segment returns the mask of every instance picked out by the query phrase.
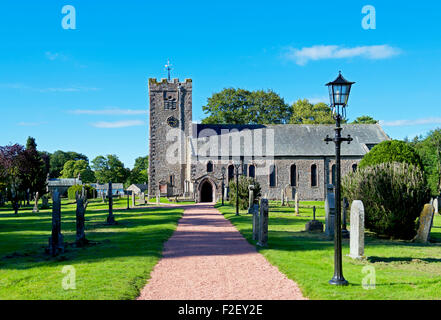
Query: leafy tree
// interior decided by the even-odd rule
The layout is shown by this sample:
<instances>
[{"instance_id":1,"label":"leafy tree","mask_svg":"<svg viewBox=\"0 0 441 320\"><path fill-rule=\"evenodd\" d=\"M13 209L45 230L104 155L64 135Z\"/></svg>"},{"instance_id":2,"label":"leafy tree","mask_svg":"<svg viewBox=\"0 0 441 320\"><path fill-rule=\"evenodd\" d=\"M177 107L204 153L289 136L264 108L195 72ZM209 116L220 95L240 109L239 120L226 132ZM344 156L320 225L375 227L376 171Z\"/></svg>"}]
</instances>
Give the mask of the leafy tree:
<instances>
[{"instance_id":1,"label":"leafy tree","mask_svg":"<svg viewBox=\"0 0 441 320\"><path fill-rule=\"evenodd\" d=\"M389 163L393 162L406 163L417 166L418 168L423 169L422 161L420 157L413 147L403 141L395 140L388 141L384 141L377 145L367 154L362 159L359 164L359 168L362 168L383 163Z\"/></svg>"},{"instance_id":2,"label":"leafy tree","mask_svg":"<svg viewBox=\"0 0 441 320\"><path fill-rule=\"evenodd\" d=\"M23 153L22 167L20 171L22 182L22 188L25 192L28 188L31 194L38 192L41 197L46 191L46 182L47 176L46 165L42 158L37 150L37 145L34 138L29 137L26 144L26 148Z\"/></svg>"},{"instance_id":3,"label":"leafy tree","mask_svg":"<svg viewBox=\"0 0 441 320\"><path fill-rule=\"evenodd\" d=\"M214 93L208 100L207 105L202 107L203 111L209 116L201 121L205 124L279 124L288 123L291 115L291 109L279 95L271 90L263 91L265 90L250 91L243 89L227 88L218 93Z\"/></svg>"},{"instance_id":4,"label":"leafy tree","mask_svg":"<svg viewBox=\"0 0 441 320\"><path fill-rule=\"evenodd\" d=\"M135 159L135 163L134 167L130 172L129 178L127 179L126 183L127 185L136 184L140 184L147 183L148 181L148 168L149 164L148 160L148 156L144 157L139 157Z\"/></svg>"},{"instance_id":5,"label":"leafy tree","mask_svg":"<svg viewBox=\"0 0 441 320\"><path fill-rule=\"evenodd\" d=\"M65 163L65 164L62 171L61 172L61 177L64 178L77 178L79 174L83 183L92 183L96 181L94 173L91 169L87 161L83 160L70 160Z\"/></svg>"},{"instance_id":6,"label":"leafy tree","mask_svg":"<svg viewBox=\"0 0 441 320\"><path fill-rule=\"evenodd\" d=\"M324 103L320 103L314 104L310 103L307 99L302 99L304 100L299 100L293 104L292 109L292 115L289 123L296 124L335 124L335 120L333 119L331 109ZM342 120L341 123L346 123L346 120Z\"/></svg>"},{"instance_id":7,"label":"leafy tree","mask_svg":"<svg viewBox=\"0 0 441 320\"><path fill-rule=\"evenodd\" d=\"M117 183L124 183L130 175L130 170L124 167L124 164L120 161L116 155L107 155L106 157L102 156L97 156L92 162L92 168L95 172L95 177L99 183L106 183L110 181Z\"/></svg>"},{"instance_id":8,"label":"leafy tree","mask_svg":"<svg viewBox=\"0 0 441 320\"><path fill-rule=\"evenodd\" d=\"M377 124L378 122L378 120L376 120L369 116L360 116L362 117L358 117L351 123L354 124Z\"/></svg>"},{"instance_id":9,"label":"leafy tree","mask_svg":"<svg viewBox=\"0 0 441 320\"><path fill-rule=\"evenodd\" d=\"M432 195L436 196L441 194L441 128L437 129L429 132L425 138L420 137L416 137L411 145L413 145L421 158L426 175L427 180L431 190Z\"/></svg>"},{"instance_id":10,"label":"leafy tree","mask_svg":"<svg viewBox=\"0 0 441 320\"><path fill-rule=\"evenodd\" d=\"M55 152L50 156L50 177L53 178L59 178L66 162L70 160L84 160L88 162L89 161L87 157L88 156L83 155L83 154L70 151L71 152L66 152L59 150Z\"/></svg>"},{"instance_id":11,"label":"leafy tree","mask_svg":"<svg viewBox=\"0 0 441 320\"><path fill-rule=\"evenodd\" d=\"M256 201L260 198L261 194L261 188L259 183L252 178L240 175L239 178L239 188L238 192L239 198L239 209L244 210L248 208L249 202L249 191L248 186L253 184L255 188L254 191L254 197ZM232 179L229 184L229 192L230 204L236 206L236 179Z\"/></svg>"}]
</instances>

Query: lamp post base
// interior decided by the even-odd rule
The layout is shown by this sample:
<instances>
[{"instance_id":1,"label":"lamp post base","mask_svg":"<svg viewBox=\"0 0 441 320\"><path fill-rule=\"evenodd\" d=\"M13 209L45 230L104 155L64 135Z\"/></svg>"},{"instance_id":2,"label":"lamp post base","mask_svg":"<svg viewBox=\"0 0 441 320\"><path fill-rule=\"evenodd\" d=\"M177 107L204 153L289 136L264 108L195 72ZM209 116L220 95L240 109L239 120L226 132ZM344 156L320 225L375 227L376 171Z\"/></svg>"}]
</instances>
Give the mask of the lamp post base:
<instances>
[{"instance_id":1,"label":"lamp post base","mask_svg":"<svg viewBox=\"0 0 441 320\"><path fill-rule=\"evenodd\" d=\"M340 278L334 276L329 282L329 284L339 286L344 286L348 285L348 281L343 278L344 277Z\"/></svg>"}]
</instances>

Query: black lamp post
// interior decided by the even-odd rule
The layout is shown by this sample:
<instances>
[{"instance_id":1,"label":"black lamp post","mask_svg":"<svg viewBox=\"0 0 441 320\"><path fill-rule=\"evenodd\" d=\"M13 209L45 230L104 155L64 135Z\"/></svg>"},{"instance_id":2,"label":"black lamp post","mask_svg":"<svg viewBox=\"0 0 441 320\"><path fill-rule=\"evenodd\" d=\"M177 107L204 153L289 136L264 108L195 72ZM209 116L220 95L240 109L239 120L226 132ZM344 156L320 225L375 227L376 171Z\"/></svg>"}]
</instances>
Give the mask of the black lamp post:
<instances>
[{"instance_id":1,"label":"black lamp post","mask_svg":"<svg viewBox=\"0 0 441 320\"><path fill-rule=\"evenodd\" d=\"M242 165L241 163L236 163L238 164L234 164L236 180L236 216L239 216L239 191L238 193L239 187L239 177L240 173L239 172L239 168L243 166Z\"/></svg>"},{"instance_id":2,"label":"black lamp post","mask_svg":"<svg viewBox=\"0 0 441 320\"><path fill-rule=\"evenodd\" d=\"M222 178L222 191L221 189L222 196L221 194L222 198L222 206L224 206L224 190L225 186L224 181L225 180L226 168L224 167L223 166L221 170Z\"/></svg>"},{"instance_id":3,"label":"black lamp post","mask_svg":"<svg viewBox=\"0 0 441 320\"><path fill-rule=\"evenodd\" d=\"M349 135L345 139L341 135L341 120L346 117L346 107L350 93L351 87L355 82L349 82L342 76L340 72L338 77L332 82L327 83L326 86L328 86L333 117L336 121L335 137L330 139L328 135L324 140L327 144L330 142L335 142L336 160L336 185L335 192L336 210L334 230L334 277L328 282L333 285L346 285L349 283L343 278L342 265L342 253L341 214L341 193L340 189L341 185L341 167L340 160L341 142L349 142L353 140Z\"/></svg>"}]
</instances>

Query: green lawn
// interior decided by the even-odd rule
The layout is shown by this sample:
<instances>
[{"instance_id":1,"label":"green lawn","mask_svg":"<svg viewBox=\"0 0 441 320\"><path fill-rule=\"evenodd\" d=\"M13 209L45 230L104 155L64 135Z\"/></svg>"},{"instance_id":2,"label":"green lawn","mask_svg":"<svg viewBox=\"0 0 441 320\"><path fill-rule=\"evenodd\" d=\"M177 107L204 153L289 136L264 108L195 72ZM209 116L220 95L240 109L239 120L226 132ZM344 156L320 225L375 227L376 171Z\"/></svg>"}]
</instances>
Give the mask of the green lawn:
<instances>
[{"instance_id":1,"label":"green lawn","mask_svg":"<svg viewBox=\"0 0 441 320\"><path fill-rule=\"evenodd\" d=\"M106 226L107 206L97 199L91 202L86 213L86 237L98 243L84 248L75 248L69 245L65 253L55 258L46 255L43 250L47 245L51 229L51 217L50 210L44 210L35 215L30 208L20 211L16 217L9 208L0 208L0 299L135 299L148 279L151 271L161 256L163 244L172 234L184 210L177 208L164 208L154 209L142 208L125 211L117 208L126 208L126 199L115 200L114 212L118 225ZM62 215L62 232L66 242L72 244L75 240L75 204L71 201L63 200ZM62 289L62 280L66 275L61 272L65 265L73 265L76 271L76 290L66 290Z\"/></svg>"},{"instance_id":2,"label":"green lawn","mask_svg":"<svg viewBox=\"0 0 441 320\"><path fill-rule=\"evenodd\" d=\"M179 202L171 201L166 197L160 197L160 203L165 204L180 204L178 205L187 204L195 204L195 202L194 201L184 200L180 200ZM150 200L149 198L149 203L154 204L156 203L156 198L151 198ZM171 197L170 199L172 199Z\"/></svg>"},{"instance_id":3,"label":"green lawn","mask_svg":"<svg viewBox=\"0 0 441 320\"><path fill-rule=\"evenodd\" d=\"M349 253L349 239L344 239L343 244L343 274L350 284L346 287L337 287L327 284L333 275L333 240L329 240L322 234L310 234L303 231L307 222L312 219L312 205L316 205L318 219L324 223L324 215L323 202L301 202L300 217L295 216L293 208L284 208L276 207L276 202L271 202L269 217L269 248L258 248L259 252L265 256L269 262L278 267L280 271L298 283L304 295L311 299L441 299L441 219L439 215L435 217L431 236L437 243L419 244L403 241L394 241L377 239L367 232L365 240L365 254L368 260L362 261L355 261L345 255ZM252 238L252 216L244 213L238 217L234 216L235 209L231 206L223 207L216 205L244 236L250 243L255 244ZM362 272L364 266L373 266L376 274L376 284L375 289L367 290L362 287L362 279L367 275Z\"/></svg>"}]
</instances>

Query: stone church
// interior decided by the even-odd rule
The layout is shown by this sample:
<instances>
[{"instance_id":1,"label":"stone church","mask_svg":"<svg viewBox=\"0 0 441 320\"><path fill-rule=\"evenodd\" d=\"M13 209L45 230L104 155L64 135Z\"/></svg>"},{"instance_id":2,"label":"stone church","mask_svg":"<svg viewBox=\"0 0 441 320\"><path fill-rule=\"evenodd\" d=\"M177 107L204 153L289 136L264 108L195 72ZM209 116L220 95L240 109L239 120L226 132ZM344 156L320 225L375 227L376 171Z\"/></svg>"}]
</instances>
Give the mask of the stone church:
<instances>
[{"instance_id":1,"label":"stone church","mask_svg":"<svg viewBox=\"0 0 441 320\"><path fill-rule=\"evenodd\" d=\"M301 200L324 200L327 184L335 184L335 148L333 143L325 144L324 137L334 135L334 125L207 125L192 123L192 79L187 79L180 83L178 79L166 80L149 79L150 131L149 130L150 148L149 181L148 188L149 198L158 195L171 197L176 196L194 199L197 202L212 202L220 200L223 192L228 193L228 182L234 178L236 164L240 174L250 177L259 182L263 195L270 199L280 199L282 191L290 198L297 191ZM343 142L341 153L342 176L351 171L355 171L359 162L365 154L377 144L389 138L378 124L344 124L342 134L350 134L354 140L349 144ZM222 191L222 174L224 170L225 187Z\"/></svg>"}]
</instances>

